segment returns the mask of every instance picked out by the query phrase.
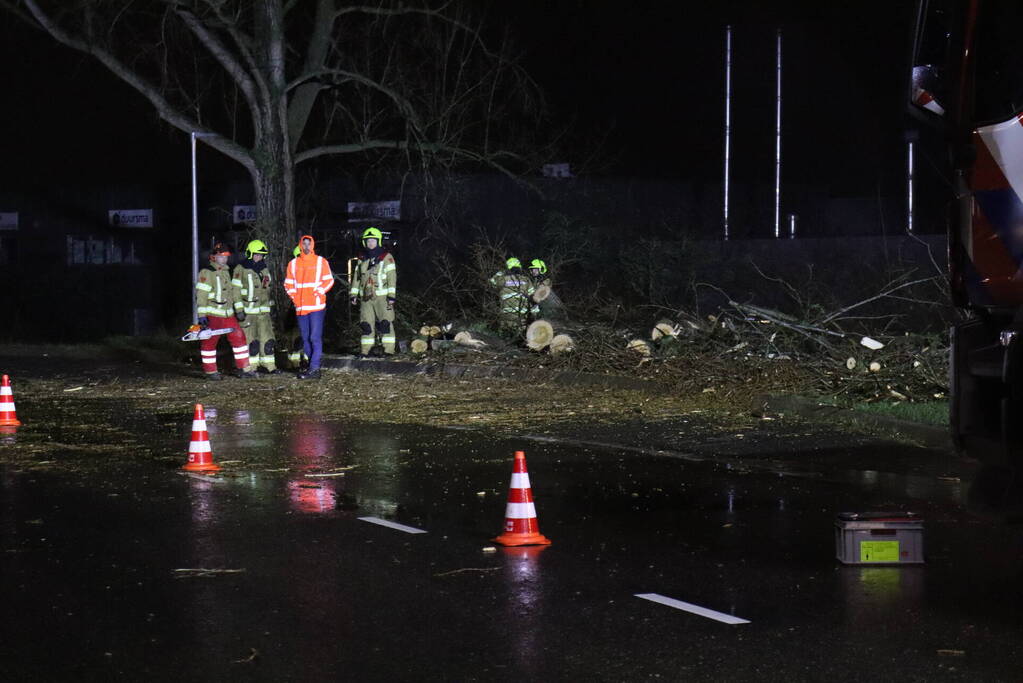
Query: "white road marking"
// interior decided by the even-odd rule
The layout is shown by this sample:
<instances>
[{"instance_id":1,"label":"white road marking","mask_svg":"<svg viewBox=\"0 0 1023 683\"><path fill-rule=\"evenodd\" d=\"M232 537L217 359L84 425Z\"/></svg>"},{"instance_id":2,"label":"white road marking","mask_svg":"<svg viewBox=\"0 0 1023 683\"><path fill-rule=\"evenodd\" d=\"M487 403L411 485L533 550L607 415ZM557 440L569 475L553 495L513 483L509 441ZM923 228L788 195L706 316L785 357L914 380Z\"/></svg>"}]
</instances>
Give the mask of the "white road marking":
<instances>
[{"instance_id":1,"label":"white road marking","mask_svg":"<svg viewBox=\"0 0 1023 683\"><path fill-rule=\"evenodd\" d=\"M408 533L413 534L428 533L424 530L415 528L375 517L358 517L359 520L379 525L398 530Z\"/></svg>"},{"instance_id":2,"label":"white road marking","mask_svg":"<svg viewBox=\"0 0 1023 683\"><path fill-rule=\"evenodd\" d=\"M747 620L667 597L654 593L645 593L641 594L634 594L636 597L654 602L685 611L702 616L724 623L732 625L751 623Z\"/></svg>"}]
</instances>

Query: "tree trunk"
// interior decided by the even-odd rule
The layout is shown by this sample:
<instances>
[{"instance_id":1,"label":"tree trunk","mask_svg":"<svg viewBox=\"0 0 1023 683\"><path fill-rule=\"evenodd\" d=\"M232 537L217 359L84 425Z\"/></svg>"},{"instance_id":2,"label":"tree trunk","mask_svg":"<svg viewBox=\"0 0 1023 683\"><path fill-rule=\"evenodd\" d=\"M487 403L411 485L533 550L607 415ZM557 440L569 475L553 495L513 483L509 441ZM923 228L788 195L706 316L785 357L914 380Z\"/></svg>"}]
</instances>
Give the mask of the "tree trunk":
<instances>
[{"instance_id":1,"label":"tree trunk","mask_svg":"<svg viewBox=\"0 0 1023 683\"><path fill-rule=\"evenodd\" d=\"M278 116L267 116L264 120L264 127L269 129L260 137L254 150L254 163L250 170L257 203L257 231L274 252L289 260L299 237L295 217L294 192L294 170L286 135L284 119Z\"/></svg>"},{"instance_id":2,"label":"tree trunk","mask_svg":"<svg viewBox=\"0 0 1023 683\"><path fill-rule=\"evenodd\" d=\"M276 271L282 273L293 256L293 249L297 245L299 237L295 215L294 192L294 166L288 140L285 108L282 103L263 116L262 131L253 150L253 163L249 168L255 194L257 208L256 233L260 239L266 242L273 259L280 264ZM288 310L289 302L282 287L277 287L273 289L277 310L282 312Z\"/></svg>"}]
</instances>

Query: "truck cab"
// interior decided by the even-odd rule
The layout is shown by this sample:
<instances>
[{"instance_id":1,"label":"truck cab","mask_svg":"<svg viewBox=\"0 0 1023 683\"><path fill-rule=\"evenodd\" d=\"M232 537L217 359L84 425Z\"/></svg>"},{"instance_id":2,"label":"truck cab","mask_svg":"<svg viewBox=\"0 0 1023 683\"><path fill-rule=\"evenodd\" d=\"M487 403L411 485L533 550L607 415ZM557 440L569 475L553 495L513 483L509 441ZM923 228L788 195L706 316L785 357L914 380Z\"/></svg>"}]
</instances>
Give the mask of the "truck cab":
<instances>
[{"instance_id":1,"label":"truck cab","mask_svg":"<svg viewBox=\"0 0 1023 683\"><path fill-rule=\"evenodd\" d=\"M1023 3L1000 0L923 0L919 1L913 48L910 112L919 125L942 131L950 174L947 197L949 288L958 318L951 331L950 396L950 427L958 450L985 463L1023 469L1023 226L1023 52L1018 45L1023 29Z\"/></svg>"}]
</instances>

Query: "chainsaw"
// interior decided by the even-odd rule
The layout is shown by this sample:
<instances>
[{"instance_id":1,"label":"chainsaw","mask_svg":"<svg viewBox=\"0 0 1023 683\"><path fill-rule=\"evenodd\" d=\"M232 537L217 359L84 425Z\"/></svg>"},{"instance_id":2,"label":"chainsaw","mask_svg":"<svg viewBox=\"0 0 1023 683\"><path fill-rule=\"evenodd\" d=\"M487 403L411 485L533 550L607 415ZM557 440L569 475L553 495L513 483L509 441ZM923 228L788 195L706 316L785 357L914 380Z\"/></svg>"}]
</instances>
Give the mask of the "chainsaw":
<instances>
[{"instance_id":1,"label":"chainsaw","mask_svg":"<svg viewBox=\"0 0 1023 683\"><path fill-rule=\"evenodd\" d=\"M181 337L181 341L202 341L218 335L228 334L234 332L234 328L224 328L216 329L204 328L197 324L193 324L188 329L185 335Z\"/></svg>"}]
</instances>

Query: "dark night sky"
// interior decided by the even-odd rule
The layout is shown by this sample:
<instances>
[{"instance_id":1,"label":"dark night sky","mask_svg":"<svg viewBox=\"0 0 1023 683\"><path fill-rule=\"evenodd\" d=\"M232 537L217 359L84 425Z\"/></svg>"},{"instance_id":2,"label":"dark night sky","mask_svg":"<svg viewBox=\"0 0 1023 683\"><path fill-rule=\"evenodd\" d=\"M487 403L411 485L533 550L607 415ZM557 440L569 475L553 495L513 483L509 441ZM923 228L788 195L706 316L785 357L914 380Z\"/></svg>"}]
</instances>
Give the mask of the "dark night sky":
<instances>
[{"instance_id":1,"label":"dark night sky","mask_svg":"<svg viewBox=\"0 0 1023 683\"><path fill-rule=\"evenodd\" d=\"M825 182L835 194L875 193L879 177L894 187L900 176L903 77L908 33L909 0L866 0L856 3L724 1L719 3L607 2L596 0L523 0L492 5L492 17L510 23L523 46L526 66L546 92L555 120L571 120L588 148L607 134L600 172L715 182L721 174L724 25L734 25L735 59L734 137L737 173L751 180L771 181L773 145L774 34L777 25L785 31L785 182ZM187 136L161 123L143 100L93 62L4 17L0 37L8 49L0 81L5 103L0 109L0 127L4 132L4 184L9 187L76 181L187 180Z\"/></svg>"}]
</instances>

